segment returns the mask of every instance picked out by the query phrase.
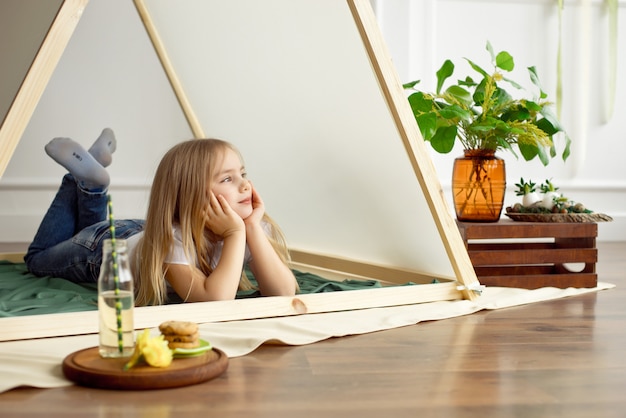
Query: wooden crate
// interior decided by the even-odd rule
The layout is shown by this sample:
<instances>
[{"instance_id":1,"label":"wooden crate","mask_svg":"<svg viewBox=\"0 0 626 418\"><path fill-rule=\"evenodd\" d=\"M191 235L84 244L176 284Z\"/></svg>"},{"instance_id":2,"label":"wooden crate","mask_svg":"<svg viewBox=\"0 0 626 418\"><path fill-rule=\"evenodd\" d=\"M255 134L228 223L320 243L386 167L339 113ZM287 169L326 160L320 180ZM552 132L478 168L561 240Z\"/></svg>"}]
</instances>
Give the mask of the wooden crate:
<instances>
[{"instance_id":1,"label":"wooden crate","mask_svg":"<svg viewBox=\"0 0 626 418\"><path fill-rule=\"evenodd\" d=\"M560 288L575 287L594 287L598 284L595 268L598 253L596 247L597 223L563 223L517 222L505 218L495 223L481 223L457 222L462 237L479 280L483 285L533 289L547 286Z\"/></svg>"}]
</instances>

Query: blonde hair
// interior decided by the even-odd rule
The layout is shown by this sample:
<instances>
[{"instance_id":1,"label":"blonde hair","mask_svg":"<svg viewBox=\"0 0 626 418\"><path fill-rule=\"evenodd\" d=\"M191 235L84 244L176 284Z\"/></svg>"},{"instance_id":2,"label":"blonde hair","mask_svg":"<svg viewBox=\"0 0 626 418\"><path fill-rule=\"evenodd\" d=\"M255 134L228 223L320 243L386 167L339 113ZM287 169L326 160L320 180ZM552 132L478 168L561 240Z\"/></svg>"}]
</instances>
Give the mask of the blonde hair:
<instances>
[{"instance_id":1,"label":"blonde hair","mask_svg":"<svg viewBox=\"0 0 626 418\"><path fill-rule=\"evenodd\" d=\"M208 191L212 187L210 182L227 149L234 150L243 162L240 152L231 144L219 139L196 139L180 143L171 148L163 157L157 169L152 185L143 236L136 249L133 267L136 284L136 297L135 302L137 306L160 305L167 302L167 291L164 261L174 243L173 225L178 223L182 236L183 248L190 262L197 267L207 276L213 271L215 242L220 239L206 228L202 214L208 202ZM285 264L289 263L289 254L284 236L277 224L266 214L263 219L271 226L270 240L277 253ZM239 288L247 290L254 288L243 272Z\"/></svg>"}]
</instances>

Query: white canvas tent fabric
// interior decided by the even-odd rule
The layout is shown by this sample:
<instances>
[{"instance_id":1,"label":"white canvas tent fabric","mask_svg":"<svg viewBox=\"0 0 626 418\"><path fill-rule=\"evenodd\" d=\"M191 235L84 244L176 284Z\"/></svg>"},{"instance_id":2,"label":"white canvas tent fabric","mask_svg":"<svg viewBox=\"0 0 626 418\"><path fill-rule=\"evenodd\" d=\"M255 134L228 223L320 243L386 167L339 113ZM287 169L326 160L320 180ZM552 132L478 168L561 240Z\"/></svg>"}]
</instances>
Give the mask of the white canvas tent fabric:
<instances>
[{"instance_id":1,"label":"white canvas tent fabric","mask_svg":"<svg viewBox=\"0 0 626 418\"><path fill-rule=\"evenodd\" d=\"M231 358L243 356L252 352L264 343L277 343L296 346L314 343L330 338L361 334L416 324L424 321L439 320L471 314L483 310L493 310L579 295L614 288L613 284L599 283L596 288L582 289L570 288L566 289L546 288L531 290L511 288L487 287L481 297L474 301L467 300L445 301L391 307L275 318L200 324L200 336L223 351ZM61 365L66 356L76 351L98 345L98 335L87 335L6 342L0 343L0 392L23 386L46 388L62 387L74 384L63 376Z\"/></svg>"}]
</instances>

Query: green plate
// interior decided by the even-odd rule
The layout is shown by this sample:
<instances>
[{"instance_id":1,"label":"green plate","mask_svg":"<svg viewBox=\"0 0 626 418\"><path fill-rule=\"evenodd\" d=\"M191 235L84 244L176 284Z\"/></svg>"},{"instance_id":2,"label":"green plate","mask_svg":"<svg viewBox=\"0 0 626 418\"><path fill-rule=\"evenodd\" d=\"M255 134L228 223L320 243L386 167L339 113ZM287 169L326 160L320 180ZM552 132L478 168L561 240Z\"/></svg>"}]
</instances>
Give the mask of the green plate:
<instances>
[{"instance_id":1,"label":"green plate","mask_svg":"<svg viewBox=\"0 0 626 418\"><path fill-rule=\"evenodd\" d=\"M204 340L200 339L200 346L193 348L174 348L173 353L174 358L180 358L197 356L203 354L208 351L213 349L210 343Z\"/></svg>"}]
</instances>

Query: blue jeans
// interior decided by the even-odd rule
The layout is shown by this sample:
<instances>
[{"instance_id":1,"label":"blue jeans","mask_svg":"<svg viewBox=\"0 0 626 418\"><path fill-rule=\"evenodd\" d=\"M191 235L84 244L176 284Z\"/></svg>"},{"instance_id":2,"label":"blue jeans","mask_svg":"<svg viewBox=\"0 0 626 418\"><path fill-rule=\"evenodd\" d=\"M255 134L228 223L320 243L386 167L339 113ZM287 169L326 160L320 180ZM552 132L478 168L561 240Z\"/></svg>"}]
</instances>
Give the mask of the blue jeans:
<instances>
[{"instance_id":1,"label":"blue jeans","mask_svg":"<svg viewBox=\"0 0 626 418\"><path fill-rule=\"evenodd\" d=\"M71 175L67 174L63 178L62 183L41 224L25 256L25 260L28 270L35 275L59 277L76 282L97 282L102 258L102 244L105 239L110 238L110 227L107 215L107 191L94 192L81 189ZM125 239L141 231L144 221L136 219L115 220L116 239Z\"/></svg>"}]
</instances>

